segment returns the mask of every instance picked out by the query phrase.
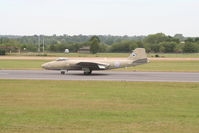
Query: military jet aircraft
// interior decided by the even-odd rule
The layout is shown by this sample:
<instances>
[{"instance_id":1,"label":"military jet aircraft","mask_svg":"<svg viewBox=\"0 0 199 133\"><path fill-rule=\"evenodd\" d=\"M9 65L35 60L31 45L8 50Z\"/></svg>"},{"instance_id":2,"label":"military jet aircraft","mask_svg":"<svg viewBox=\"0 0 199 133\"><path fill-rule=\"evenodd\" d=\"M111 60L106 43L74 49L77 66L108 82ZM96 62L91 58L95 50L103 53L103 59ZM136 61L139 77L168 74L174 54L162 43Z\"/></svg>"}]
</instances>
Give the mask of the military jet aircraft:
<instances>
[{"instance_id":1,"label":"military jet aircraft","mask_svg":"<svg viewBox=\"0 0 199 133\"><path fill-rule=\"evenodd\" d=\"M78 60L63 58L58 58L57 60L46 63L42 65L43 68L49 70L60 70L61 72L61 74L65 74L65 71L76 70L80 70L84 71L84 75L90 75L92 72L93 71L114 69L128 67L135 66L148 63L148 61L146 53L144 48L136 48L130 55L128 58L122 60L106 59L108 58L101 60Z\"/></svg>"}]
</instances>

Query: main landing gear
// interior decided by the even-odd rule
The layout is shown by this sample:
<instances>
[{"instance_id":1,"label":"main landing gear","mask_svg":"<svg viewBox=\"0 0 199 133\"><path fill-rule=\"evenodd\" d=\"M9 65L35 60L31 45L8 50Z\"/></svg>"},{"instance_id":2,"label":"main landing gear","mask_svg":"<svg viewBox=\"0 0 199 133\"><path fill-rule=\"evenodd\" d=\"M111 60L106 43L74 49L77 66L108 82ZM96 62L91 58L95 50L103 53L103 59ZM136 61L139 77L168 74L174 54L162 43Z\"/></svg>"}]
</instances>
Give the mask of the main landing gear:
<instances>
[{"instance_id":1,"label":"main landing gear","mask_svg":"<svg viewBox=\"0 0 199 133\"><path fill-rule=\"evenodd\" d=\"M84 75L91 75L92 73L91 69L89 72L85 72L84 70Z\"/></svg>"},{"instance_id":2,"label":"main landing gear","mask_svg":"<svg viewBox=\"0 0 199 133\"><path fill-rule=\"evenodd\" d=\"M92 74L92 70L88 69L83 69L84 73L84 75L91 75ZM65 75L66 71L62 70L60 71L61 75Z\"/></svg>"},{"instance_id":3,"label":"main landing gear","mask_svg":"<svg viewBox=\"0 0 199 133\"><path fill-rule=\"evenodd\" d=\"M93 71L88 68L82 68L83 72L84 70L84 75L91 75L92 72Z\"/></svg>"}]
</instances>

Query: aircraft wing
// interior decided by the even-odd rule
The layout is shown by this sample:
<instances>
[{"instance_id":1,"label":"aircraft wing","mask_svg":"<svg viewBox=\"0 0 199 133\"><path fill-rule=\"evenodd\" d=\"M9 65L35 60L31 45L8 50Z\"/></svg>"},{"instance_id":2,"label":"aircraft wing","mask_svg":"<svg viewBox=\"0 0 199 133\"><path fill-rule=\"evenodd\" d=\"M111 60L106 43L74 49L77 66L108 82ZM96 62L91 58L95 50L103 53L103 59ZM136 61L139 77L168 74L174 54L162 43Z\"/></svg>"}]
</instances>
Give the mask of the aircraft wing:
<instances>
[{"instance_id":1,"label":"aircraft wing","mask_svg":"<svg viewBox=\"0 0 199 133\"><path fill-rule=\"evenodd\" d=\"M78 65L83 68L88 68L92 70L103 70L108 69L109 65L110 64L105 63L91 62L80 62L75 65Z\"/></svg>"}]
</instances>

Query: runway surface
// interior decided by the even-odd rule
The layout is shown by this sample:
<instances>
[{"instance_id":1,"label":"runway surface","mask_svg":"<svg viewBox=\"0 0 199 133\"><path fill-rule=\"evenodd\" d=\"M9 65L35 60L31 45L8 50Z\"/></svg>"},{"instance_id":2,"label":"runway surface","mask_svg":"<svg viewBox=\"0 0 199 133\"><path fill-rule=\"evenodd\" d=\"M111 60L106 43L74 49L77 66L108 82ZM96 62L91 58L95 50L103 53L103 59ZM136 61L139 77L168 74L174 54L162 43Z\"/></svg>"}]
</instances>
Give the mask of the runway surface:
<instances>
[{"instance_id":1,"label":"runway surface","mask_svg":"<svg viewBox=\"0 0 199 133\"><path fill-rule=\"evenodd\" d=\"M94 71L92 75L83 75L83 71L71 71L65 74L66 75L61 75L59 71L55 71L35 70L0 70L0 79L23 79L42 80L91 80L110 81L146 81L173 82L199 82L199 73L176 72L127 72L109 71Z\"/></svg>"}]
</instances>

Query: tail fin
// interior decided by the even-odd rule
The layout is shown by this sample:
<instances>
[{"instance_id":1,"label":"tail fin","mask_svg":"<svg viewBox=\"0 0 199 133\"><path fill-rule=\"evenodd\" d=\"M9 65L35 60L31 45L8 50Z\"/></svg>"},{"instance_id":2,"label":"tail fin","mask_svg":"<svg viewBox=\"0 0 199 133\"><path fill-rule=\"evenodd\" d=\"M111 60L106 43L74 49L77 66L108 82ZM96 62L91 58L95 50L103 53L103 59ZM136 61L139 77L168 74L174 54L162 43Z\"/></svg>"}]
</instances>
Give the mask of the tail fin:
<instances>
[{"instance_id":1,"label":"tail fin","mask_svg":"<svg viewBox=\"0 0 199 133\"><path fill-rule=\"evenodd\" d=\"M134 61L132 62L136 64L134 65L144 64L148 63L147 55L145 49L143 48L137 48L134 50L133 51L129 57L128 58L128 59Z\"/></svg>"}]
</instances>

